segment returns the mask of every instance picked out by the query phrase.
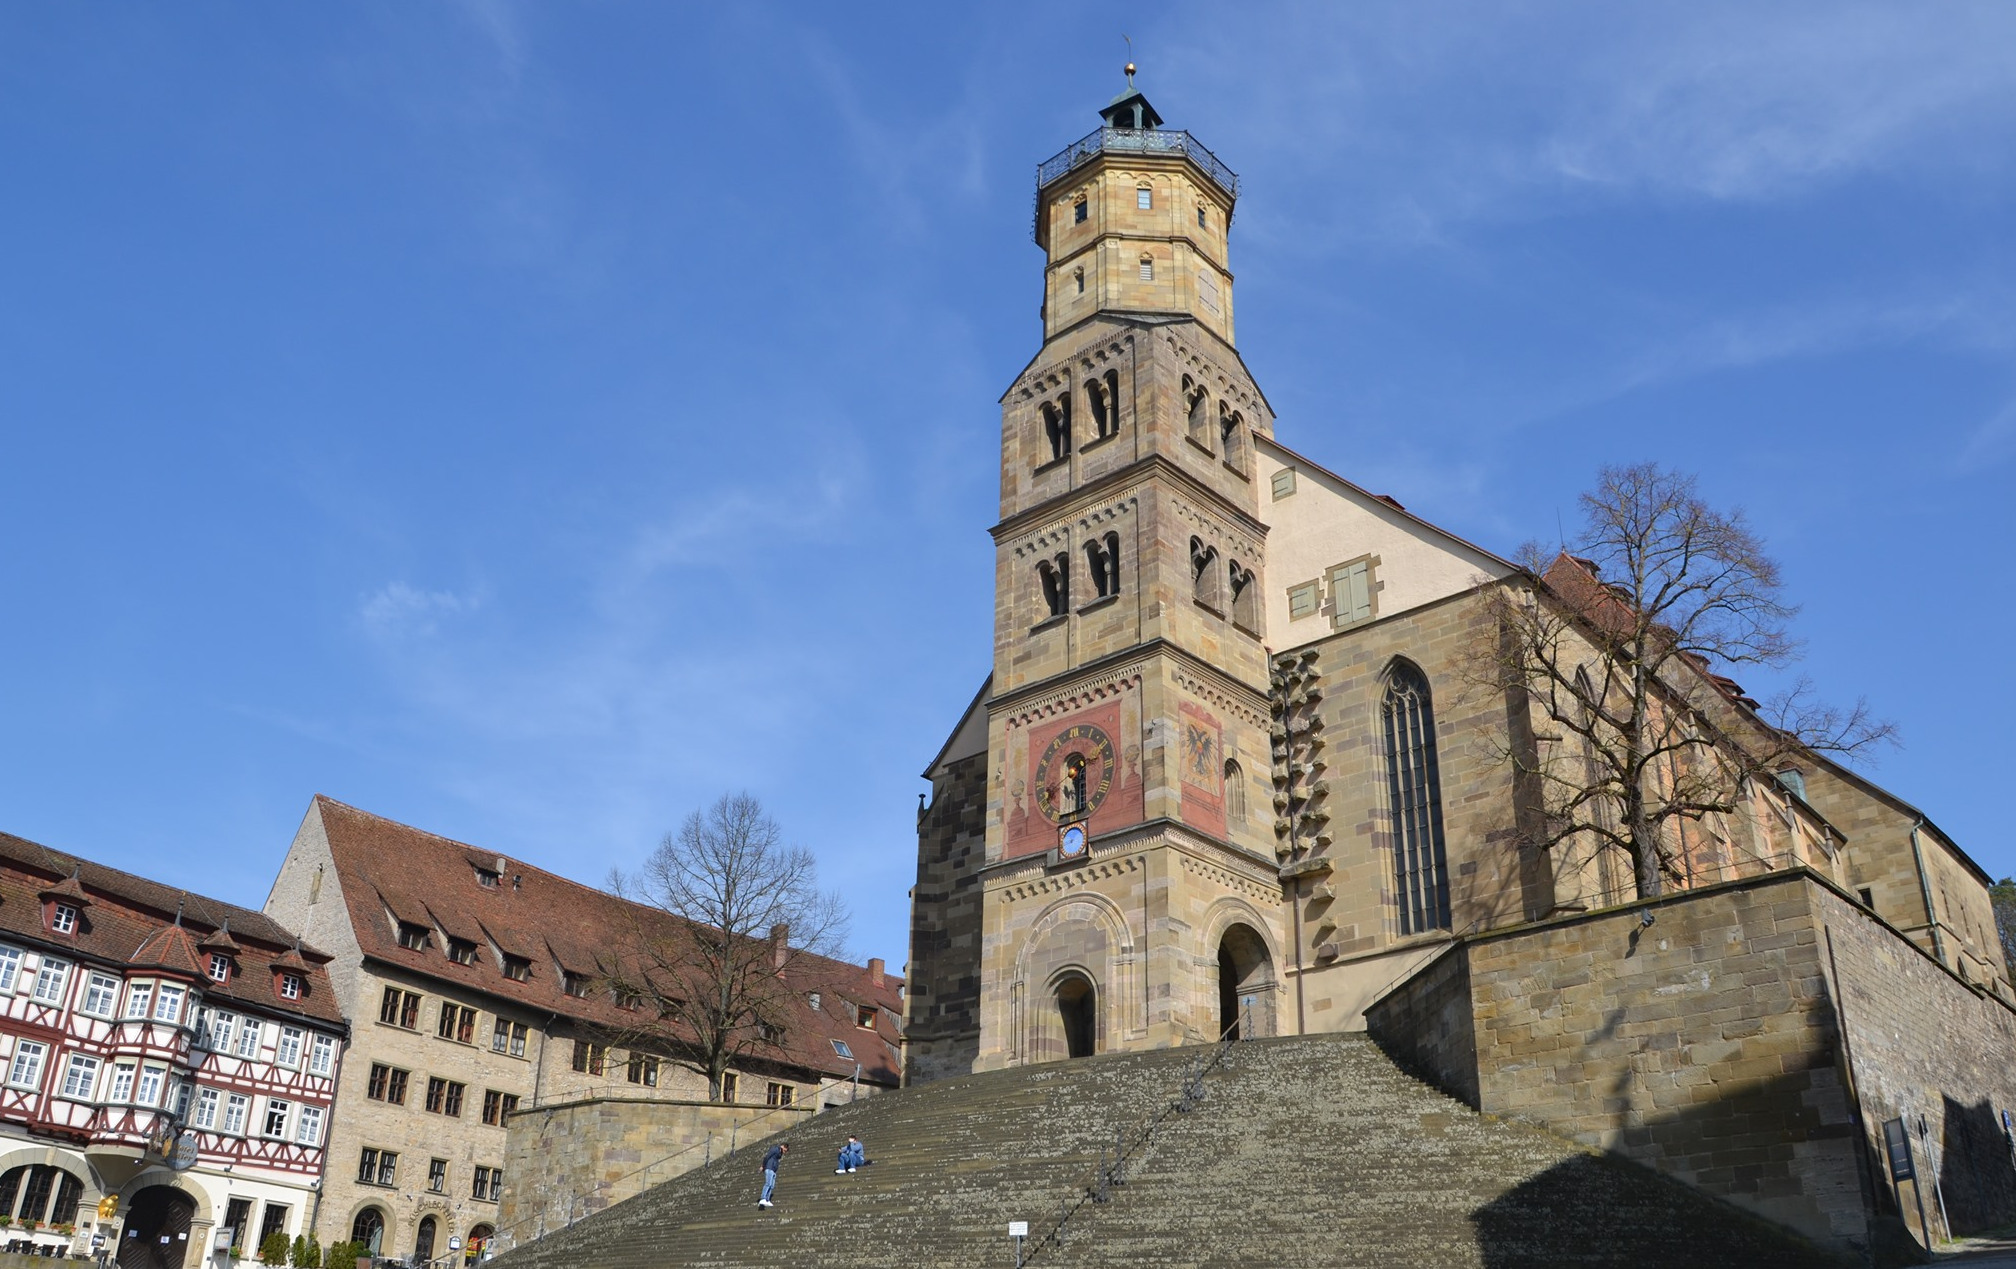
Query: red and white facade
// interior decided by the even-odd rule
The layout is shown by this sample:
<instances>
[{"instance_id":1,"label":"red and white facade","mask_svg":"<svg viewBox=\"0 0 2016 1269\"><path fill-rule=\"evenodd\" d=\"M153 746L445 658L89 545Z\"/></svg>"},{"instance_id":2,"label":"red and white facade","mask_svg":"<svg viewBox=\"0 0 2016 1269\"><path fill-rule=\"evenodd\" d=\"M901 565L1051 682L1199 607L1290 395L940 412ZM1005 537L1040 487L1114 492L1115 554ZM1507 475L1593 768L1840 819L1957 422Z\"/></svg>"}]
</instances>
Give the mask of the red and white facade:
<instances>
[{"instance_id":1,"label":"red and white facade","mask_svg":"<svg viewBox=\"0 0 2016 1269\"><path fill-rule=\"evenodd\" d=\"M320 957L262 915L63 856L0 834L0 1219L0 1248L89 1250L99 1239L121 1265L166 1269L221 1263L235 1244L249 1260L267 1233L302 1234L314 1219L345 1028ZM179 1172L169 1162L178 1141L194 1144L194 1164Z\"/></svg>"}]
</instances>

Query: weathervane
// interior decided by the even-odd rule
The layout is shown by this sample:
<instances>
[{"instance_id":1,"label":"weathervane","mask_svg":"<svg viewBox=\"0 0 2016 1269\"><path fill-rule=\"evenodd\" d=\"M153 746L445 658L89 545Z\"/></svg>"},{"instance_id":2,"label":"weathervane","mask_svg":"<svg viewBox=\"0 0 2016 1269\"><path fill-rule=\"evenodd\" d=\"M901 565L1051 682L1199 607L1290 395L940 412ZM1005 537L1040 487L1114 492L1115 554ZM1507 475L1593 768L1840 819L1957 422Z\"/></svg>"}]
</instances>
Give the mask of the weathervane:
<instances>
[{"instance_id":1,"label":"weathervane","mask_svg":"<svg viewBox=\"0 0 2016 1269\"><path fill-rule=\"evenodd\" d=\"M1128 60L1124 68L1129 88L1134 88L1133 79L1137 69L1132 57L1132 49L1131 38L1123 33L1123 41L1128 45Z\"/></svg>"}]
</instances>

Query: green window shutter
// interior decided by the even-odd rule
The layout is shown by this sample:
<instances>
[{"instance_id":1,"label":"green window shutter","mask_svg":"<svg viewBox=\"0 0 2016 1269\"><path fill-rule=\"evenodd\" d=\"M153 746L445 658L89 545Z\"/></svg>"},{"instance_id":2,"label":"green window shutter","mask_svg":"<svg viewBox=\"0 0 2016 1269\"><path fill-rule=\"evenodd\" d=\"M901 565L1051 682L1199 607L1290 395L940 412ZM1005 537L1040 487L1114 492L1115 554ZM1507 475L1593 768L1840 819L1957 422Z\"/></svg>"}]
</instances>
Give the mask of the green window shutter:
<instances>
[{"instance_id":1,"label":"green window shutter","mask_svg":"<svg viewBox=\"0 0 2016 1269\"><path fill-rule=\"evenodd\" d=\"M1306 617L1315 613L1319 605L1319 589L1316 583L1310 582L1289 589L1290 616L1292 620Z\"/></svg>"},{"instance_id":2,"label":"green window shutter","mask_svg":"<svg viewBox=\"0 0 2016 1269\"><path fill-rule=\"evenodd\" d=\"M1372 614L1368 564L1360 562L1336 569L1332 575L1332 590L1335 604L1334 625L1340 628L1368 619Z\"/></svg>"}]
</instances>

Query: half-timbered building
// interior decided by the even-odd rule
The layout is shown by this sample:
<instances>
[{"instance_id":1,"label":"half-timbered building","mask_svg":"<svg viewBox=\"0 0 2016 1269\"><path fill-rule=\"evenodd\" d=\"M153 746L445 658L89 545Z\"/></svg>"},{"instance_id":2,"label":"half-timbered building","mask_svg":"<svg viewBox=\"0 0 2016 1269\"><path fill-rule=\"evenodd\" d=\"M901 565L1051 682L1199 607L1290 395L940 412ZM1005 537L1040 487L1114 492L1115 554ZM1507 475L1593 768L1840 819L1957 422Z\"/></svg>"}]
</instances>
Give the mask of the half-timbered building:
<instances>
[{"instance_id":1,"label":"half-timbered building","mask_svg":"<svg viewBox=\"0 0 2016 1269\"><path fill-rule=\"evenodd\" d=\"M121 1266L172 1269L223 1263L235 1246L249 1256L266 1235L298 1235L312 1228L346 1026L321 955L260 913L91 863L11 835L0 834L0 1197L0 1230L9 1249L55 1255L102 1245Z\"/></svg>"}]
</instances>

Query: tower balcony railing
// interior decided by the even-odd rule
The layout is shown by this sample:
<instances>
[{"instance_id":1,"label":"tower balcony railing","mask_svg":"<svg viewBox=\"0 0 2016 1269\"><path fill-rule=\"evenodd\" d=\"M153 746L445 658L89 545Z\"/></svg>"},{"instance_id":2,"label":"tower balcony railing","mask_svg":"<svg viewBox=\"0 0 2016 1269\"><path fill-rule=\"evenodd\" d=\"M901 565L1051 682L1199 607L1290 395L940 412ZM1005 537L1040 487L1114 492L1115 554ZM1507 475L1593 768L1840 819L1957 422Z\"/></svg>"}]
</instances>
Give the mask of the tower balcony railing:
<instances>
[{"instance_id":1,"label":"tower balcony railing","mask_svg":"<svg viewBox=\"0 0 2016 1269\"><path fill-rule=\"evenodd\" d=\"M1101 127L1039 165L1036 184L1039 191L1097 155L1107 153L1176 154L1189 158L1234 198L1238 193L1238 177L1193 136L1185 131Z\"/></svg>"}]
</instances>

